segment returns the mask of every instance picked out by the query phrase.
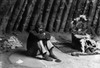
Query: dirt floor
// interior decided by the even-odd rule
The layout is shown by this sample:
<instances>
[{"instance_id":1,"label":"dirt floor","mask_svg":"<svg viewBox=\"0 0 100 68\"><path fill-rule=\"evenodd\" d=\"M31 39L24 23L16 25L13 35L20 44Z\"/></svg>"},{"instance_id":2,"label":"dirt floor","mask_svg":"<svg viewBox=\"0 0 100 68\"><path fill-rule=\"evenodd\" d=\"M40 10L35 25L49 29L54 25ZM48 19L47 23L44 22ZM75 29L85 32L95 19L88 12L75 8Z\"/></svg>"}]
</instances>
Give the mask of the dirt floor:
<instances>
[{"instance_id":1,"label":"dirt floor","mask_svg":"<svg viewBox=\"0 0 100 68\"><path fill-rule=\"evenodd\" d=\"M19 35L17 36L19 40L23 42L23 47L22 48L18 48L13 50L11 50L7 52L1 52L0 55L0 68L2 67L3 68L31 68L29 67L23 66L11 63L9 59L9 56L16 52L17 51L19 50L17 49L25 49L26 43L26 39L28 35L25 31L25 33L16 32L15 34Z\"/></svg>"},{"instance_id":2,"label":"dirt floor","mask_svg":"<svg viewBox=\"0 0 100 68\"><path fill-rule=\"evenodd\" d=\"M58 49L68 57L65 59L68 60L67 62L66 60L66 63L64 61L64 65L62 62L61 64L63 68L80 68L78 67L83 68L100 68L97 66L99 66L99 61L96 61L97 60L97 57L95 61L96 62L94 62L92 62L93 58L96 58L94 57L92 57L92 58L88 56L84 56L86 57L82 56L80 58L78 57L74 57L70 55L69 54L69 53L79 51L71 48L71 43L70 45L71 41L71 37L70 33L58 33L60 34L56 33L52 33L52 36L55 36L56 39L54 40L52 40L52 42L55 41L58 43L54 43L55 47ZM12 50L9 52L1 53L0 56L0 68L2 67L3 68L32 68L30 67L24 66L13 63L11 63L10 59L9 61L9 56L13 54L20 49L23 50L27 50L25 49L26 47L26 43L28 35L27 33L18 33L18 37L23 43L23 47L21 48L15 49L17 50ZM92 67L89 63L93 63L91 64L94 65L93 67ZM71 65L70 63L71 62L73 64ZM68 66L69 66L70 65L70 67L65 67ZM50 67L52 68L56 67L54 66L55 67ZM91 60L88 59L89 57L90 59ZM69 63L69 60L71 61ZM97 67L94 67L96 65ZM55 68L60 68L58 67L57 67ZM84 59L84 64L83 62ZM96 64L94 63L97 62L96 63ZM99 60L99 57L98 59ZM77 64L79 65L76 65Z\"/></svg>"},{"instance_id":3,"label":"dirt floor","mask_svg":"<svg viewBox=\"0 0 100 68\"><path fill-rule=\"evenodd\" d=\"M0 64L1 66L0 67L7 68L31 68L29 67L23 66L16 64L11 63L9 59L9 56L16 52L17 50L18 52L18 49L26 50L26 43L28 35L29 34L25 32L23 33L17 32L14 34L16 34L19 40L23 42L23 48L20 48L6 52L0 53ZM70 40L70 38L63 39L59 39L59 38L66 37L66 34L62 33L63 34L58 33L60 34L56 33L52 33L52 36L55 36L57 38L54 40L52 40L52 42L57 40L56 39L60 40L56 42L62 41L60 42L65 42L66 40ZM54 45L60 44L58 43Z\"/></svg>"}]
</instances>

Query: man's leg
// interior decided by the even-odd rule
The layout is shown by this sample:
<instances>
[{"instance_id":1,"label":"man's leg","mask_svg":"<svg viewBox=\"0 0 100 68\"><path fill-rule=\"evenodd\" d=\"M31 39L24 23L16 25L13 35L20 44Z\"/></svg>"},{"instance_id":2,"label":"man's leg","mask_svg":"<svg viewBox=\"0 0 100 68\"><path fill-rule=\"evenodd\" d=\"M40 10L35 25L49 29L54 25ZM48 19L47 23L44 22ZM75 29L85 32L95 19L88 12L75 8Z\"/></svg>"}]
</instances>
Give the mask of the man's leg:
<instances>
[{"instance_id":1,"label":"man's leg","mask_svg":"<svg viewBox=\"0 0 100 68\"><path fill-rule=\"evenodd\" d=\"M40 52L44 58L44 59L48 61L52 61L52 57L51 59L47 54L47 50L45 48L42 40L41 39L38 43L38 45Z\"/></svg>"},{"instance_id":2,"label":"man's leg","mask_svg":"<svg viewBox=\"0 0 100 68\"><path fill-rule=\"evenodd\" d=\"M96 47L97 46L97 42L94 40L90 39L90 41L93 45L94 46Z\"/></svg>"},{"instance_id":3,"label":"man's leg","mask_svg":"<svg viewBox=\"0 0 100 68\"><path fill-rule=\"evenodd\" d=\"M47 50L46 50L42 41L41 39L38 43L38 45L40 52L44 53L43 54L47 52Z\"/></svg>"},{"instance_id":4,"label":"man's leg","mask_svg":"<svg viewBox=\"0 0 100 68\"><path fill-rule=\"evenodd\" d=\"M50 40L48 40L47 43L47 48L50 53L50 56L55 59L56 59L56 62L61 62L61 60L57 58L54 54L53 49L54 49L54 45L52 44Z\"/></svg>"},{"instance_id":5,"label":"man's leg","mask_svg":"<svg viewBox=\"0 0 100 68\"><path fill-rule=\"evenodd\" d=\"M85 39L81 39L80 41L81 43L81 47L82 53L85 53L85 41L86 43Z\"/></svg>"},{"instance_id":6,"label":"man's leg","mask_svg":"<svg viewBox=\"0 0 100 68\"><path fill-rule=\"evenodd\" d=\"M52 44L50 40L48 40L46 46L49 51L51 49L54 48L54 45Z\"/></svg>"}]
</instances>

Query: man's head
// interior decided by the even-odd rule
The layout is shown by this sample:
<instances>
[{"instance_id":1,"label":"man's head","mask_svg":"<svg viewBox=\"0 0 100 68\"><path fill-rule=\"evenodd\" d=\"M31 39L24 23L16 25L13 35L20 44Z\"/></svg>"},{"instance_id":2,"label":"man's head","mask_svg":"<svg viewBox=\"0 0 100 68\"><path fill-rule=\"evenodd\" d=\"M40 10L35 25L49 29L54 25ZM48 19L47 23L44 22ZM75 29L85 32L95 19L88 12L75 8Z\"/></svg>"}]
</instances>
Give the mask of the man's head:
<instances>
[{"instance_id":1,"label":"man's head","mask_svg":"<svg viewBox=\"0 0 100 68\"><path fill-rule=\"evenodd\" d=\"M44 25L42 24L38 24L36 28L37 31L40 32L44 32Z\"/></svg>"}]
</instances>

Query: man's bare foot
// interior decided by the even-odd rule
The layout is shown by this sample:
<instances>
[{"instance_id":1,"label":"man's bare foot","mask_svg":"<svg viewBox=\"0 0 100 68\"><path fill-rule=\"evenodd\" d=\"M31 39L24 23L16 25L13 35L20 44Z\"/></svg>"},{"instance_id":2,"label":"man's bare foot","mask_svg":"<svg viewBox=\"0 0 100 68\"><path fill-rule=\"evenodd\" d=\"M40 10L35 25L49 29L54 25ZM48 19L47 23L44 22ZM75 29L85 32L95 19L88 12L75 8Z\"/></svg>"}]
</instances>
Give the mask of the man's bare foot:
<instances>
[{"instance_id":1,"label":"man's bare foot","mask_svg":"<svg viewBox=\"0 0 100 68\"><path fill-rule=\"evenodd\" d=\"M55 62L61 62L61 60L56 57L56 56L52 54L52 55L49 56L55 59Z\"/></svg>"},{"instance_id":2,"label":"man's bare foot","mask_svg":"<svg viewBox=\"0 0 100 68\"><path fill-rule=\"evenodd\" d=\"M55 62L61 62L61 60L60 59L56 59Z\"/></svg>"},{"instance_id":3,"label":"man's bare foot","mask_svg":"<svg viewBox=\"0 0 100 68\"><path fill-rule=\"evenodd\" d=\"M45 54L43 55L44 59L45 60L50 61L54 61L53 60L50 56L49 58L49 55Z\"/></svg>"}]
</instances>

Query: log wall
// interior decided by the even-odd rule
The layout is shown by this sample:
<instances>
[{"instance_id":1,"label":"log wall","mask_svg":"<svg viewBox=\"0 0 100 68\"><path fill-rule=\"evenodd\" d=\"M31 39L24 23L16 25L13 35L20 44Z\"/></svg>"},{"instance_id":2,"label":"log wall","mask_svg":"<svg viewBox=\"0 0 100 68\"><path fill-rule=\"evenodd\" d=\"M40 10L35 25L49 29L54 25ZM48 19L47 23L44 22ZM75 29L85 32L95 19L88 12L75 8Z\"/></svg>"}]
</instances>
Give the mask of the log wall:
<instances>
[{"instance_id":1,"label":"log wall","mask_svg":"<svg viewBox=\"0 0 100 68\"><path fill-rule=\"evenodd\" d=\"M70 23L73 19L74 18L80 15L81 14L85 14L89 20L88 24L92 27L97 35L100 35L100 0L0 0L0 31L1 31L0 33L5 32L9 33L15 31L29 31L35 28L36 24L43 22L45 26L44 27L46 31L53 32L68 32L70 28Z\"/></svg>"}]
</instances>

